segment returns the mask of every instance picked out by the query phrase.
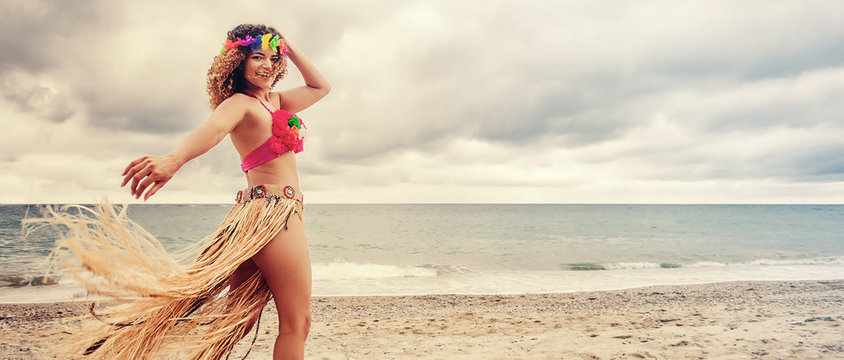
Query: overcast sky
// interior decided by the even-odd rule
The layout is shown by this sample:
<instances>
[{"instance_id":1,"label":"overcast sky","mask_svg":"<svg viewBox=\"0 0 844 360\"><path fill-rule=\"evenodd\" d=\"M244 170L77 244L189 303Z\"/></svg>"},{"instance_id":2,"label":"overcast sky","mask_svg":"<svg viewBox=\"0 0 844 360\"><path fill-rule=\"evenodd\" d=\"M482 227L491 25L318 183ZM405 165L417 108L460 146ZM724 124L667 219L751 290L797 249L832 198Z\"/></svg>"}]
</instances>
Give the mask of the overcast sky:
<instances>
[{"instance_id":1,"label":"overcast sky","mask_svg":"<svg viewBox=\"0 0 844 360\"><path fill-rule=\"evenodd\" d=\"M210 115L204 77L228 30L240 23L265 23L276 27L316 64L334 86L330 96L300 114L309 126L309 139L298 159L302 188L312 203L844 203L844 2L840 1L365 1L201 1L76 1L3 0L0 4L0 203L89 202L106 196L114 202L134 202L119 185L124 165L143 154L165 155ZM185 166L150 202L228 203L246 182L228 137L208 153ZM293 66L278 88L297 86L303 81Z\"/></svg>"}]
</instances>

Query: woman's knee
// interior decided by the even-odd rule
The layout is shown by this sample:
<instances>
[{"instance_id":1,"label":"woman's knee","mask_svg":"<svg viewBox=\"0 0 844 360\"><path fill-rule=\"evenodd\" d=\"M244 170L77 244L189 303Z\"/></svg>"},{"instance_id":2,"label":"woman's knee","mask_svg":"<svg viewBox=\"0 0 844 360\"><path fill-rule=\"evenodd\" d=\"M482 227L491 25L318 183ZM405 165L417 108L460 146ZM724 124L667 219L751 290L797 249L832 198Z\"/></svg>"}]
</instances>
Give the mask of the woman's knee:
<instances>
[{"instance_id":1,"label":"woman's knee","mask_svg":"<svg viewBox=\"0 0 844 360\"><path fill-rule=\"evenodd\" d=\"M305 314L293 316L287 316L282 319L279 319L279 335L297 335L306 338L309 333L311 325L311 317L310 313L305 313Z\"/></svg>"}]
</instances>

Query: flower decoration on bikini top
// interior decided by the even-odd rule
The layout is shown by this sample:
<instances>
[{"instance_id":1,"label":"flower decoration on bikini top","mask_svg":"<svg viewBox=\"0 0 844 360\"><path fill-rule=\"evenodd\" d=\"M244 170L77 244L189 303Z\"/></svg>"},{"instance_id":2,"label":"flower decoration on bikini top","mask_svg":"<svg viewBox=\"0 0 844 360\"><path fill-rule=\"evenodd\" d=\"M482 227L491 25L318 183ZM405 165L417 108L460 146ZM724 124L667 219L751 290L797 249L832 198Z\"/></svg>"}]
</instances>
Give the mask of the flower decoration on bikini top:
<instances>
[{"instance_id":1,"label":"flower decoration on bikini top","mask_svg":"<svg viewBox=\"0 0 844 360\"><path fill-rule=\"evenodd\" d=\"M279 109L272 113L273 124L272 125L272 132L273 136L269 139L270 150L275 154L280 155L289 151L296 153L303 151L303 145L305 134L307 128L298 116L285 110Z\"/></svg>"},{"instance_id":2,"label":"flower decoration on bikini top","mask_svg":"<svg viewBox=\"0 0 844 360\"><path fill-rule=\"evenodd\" d=\"M243 39L237 37L237 41L232 41L231 39L227 39L220 52L223 53L229 50L234 49L240 46L249 46L251 51L266 50L272 48L278 48L280 54L287 54L286 42L280 36L269 33L254 38L248 35Z\"/></svg>"},{"instance_id":3,"label":"flower decoration on bikini top","mask_svg":"<svg viewBox=\"0 0 844 360\"><path fill-rule=\"evenodd\" d=\"M279 109L272 113L273 125L280 129L284 129L291 128L295 127L299 129L302 129L303 124L301 120L298 116L283 109ZM283 125L286 123L286 126Z\"/></svg>"}]
</instances>

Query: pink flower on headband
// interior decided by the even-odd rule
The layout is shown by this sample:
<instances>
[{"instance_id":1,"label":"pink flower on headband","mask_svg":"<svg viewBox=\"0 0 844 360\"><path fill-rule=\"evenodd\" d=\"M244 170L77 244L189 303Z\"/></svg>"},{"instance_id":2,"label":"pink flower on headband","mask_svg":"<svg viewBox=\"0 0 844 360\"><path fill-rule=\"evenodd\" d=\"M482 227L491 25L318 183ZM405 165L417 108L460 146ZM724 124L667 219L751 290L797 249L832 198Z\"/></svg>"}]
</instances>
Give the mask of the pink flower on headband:
<instances>
[{"instance_id":1,"label":"pink flower on headband","mask_svg":"<svg viewBox=\"0 0 844 360\"><path fill-rule=\"evenodd\" d=\"M281 46L279 50L279 53L283 54L287 54L288 50L287 51L286 40L285 42L282 38L281 42Z\"/></svg>"},{"instance_id":2,"label":"pink flower on headband","mask_svg":"<svg viewBox=\"0 0 844 360\"><path fill-rule=\"evenodd\" d=\"M246 39L241 40L240 42L242 46L254 44L256 41L255 39L248 35L244 38Z\"/></svg>"}]
</instances>

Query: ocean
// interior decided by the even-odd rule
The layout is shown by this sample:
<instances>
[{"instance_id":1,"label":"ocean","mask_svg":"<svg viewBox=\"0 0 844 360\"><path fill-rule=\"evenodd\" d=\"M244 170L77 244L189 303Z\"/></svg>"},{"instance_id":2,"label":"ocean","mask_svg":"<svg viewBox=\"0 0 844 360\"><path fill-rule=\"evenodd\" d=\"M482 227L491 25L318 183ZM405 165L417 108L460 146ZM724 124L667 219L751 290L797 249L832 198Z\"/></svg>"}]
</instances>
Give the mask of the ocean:
<instances>
[{"instance_id":1,"label":"ocean","mask_svg":"<svg viewBox=\"0 0 844 360\"><path fill-rule=\"evenodd\" d=\"M484 204L307 204L304 212L313 269L313 292L315 296L556 293L589 290L603 290L655 285L683 284L747 280L823 280L844 278L844 205L592 205ZM53 285L9 286L32 281L44 273L47 257L58 235L55 230L45 229L23 234L20 220L40 216L42 205L0 205L0 286L0 302L62 301L79 295L79 288L66 278ZM197 240L214 230L232 205L161 205L141 204L129 206L130 217L156 236L167 249L176 250Z\"/></svg>"}]
</instances>

